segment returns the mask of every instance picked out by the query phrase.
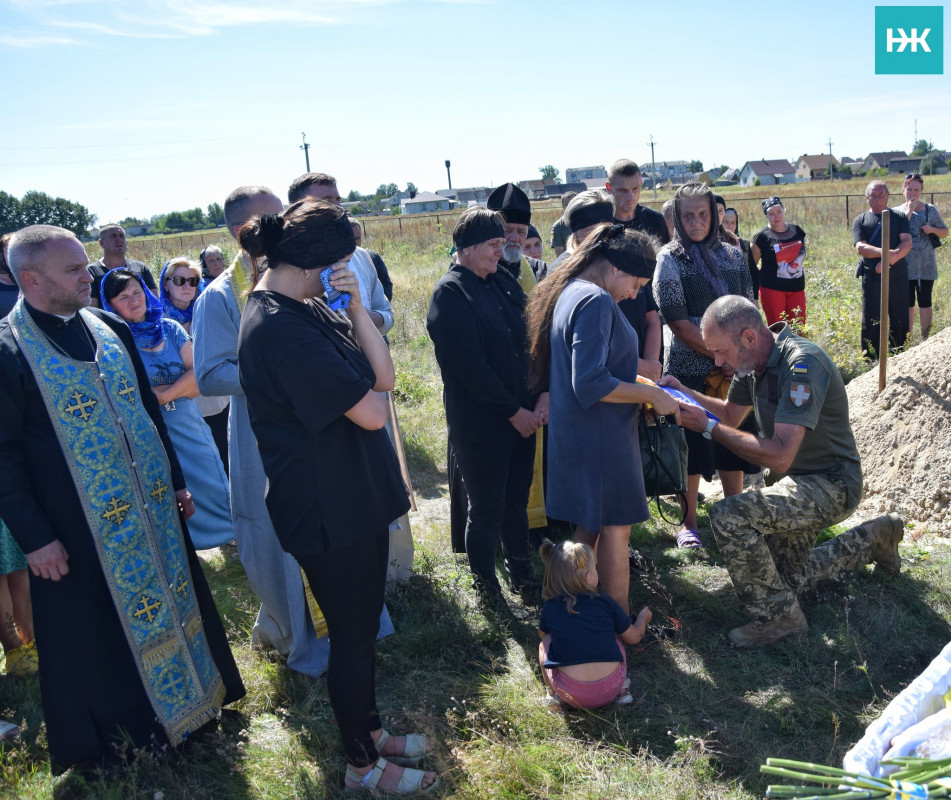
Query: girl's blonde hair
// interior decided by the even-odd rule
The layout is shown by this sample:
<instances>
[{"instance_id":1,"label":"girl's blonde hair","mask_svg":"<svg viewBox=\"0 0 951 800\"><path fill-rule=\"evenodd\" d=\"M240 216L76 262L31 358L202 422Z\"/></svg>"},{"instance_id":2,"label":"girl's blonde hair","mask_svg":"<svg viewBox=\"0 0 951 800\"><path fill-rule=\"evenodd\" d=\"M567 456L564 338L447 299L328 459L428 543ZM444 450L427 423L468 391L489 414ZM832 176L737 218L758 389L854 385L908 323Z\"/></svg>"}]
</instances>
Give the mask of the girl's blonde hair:
<instances>
[{"instance_id":1,"label":"girl's blonde hair","mask_svg":"<svg viewBox=\"0 0 951 800\"><path fill-rule=\"evenodd\" d=\"M567 541L556 544L546 539L541 546L539 552L546 568L542 592L543 599L548 600L560 597L564 598L569 613L578 613L574 609L578 594L596 595L584 578L584 574L595 567L596 561L592 548L586 544Z\"/></svg>"}]
</instances>

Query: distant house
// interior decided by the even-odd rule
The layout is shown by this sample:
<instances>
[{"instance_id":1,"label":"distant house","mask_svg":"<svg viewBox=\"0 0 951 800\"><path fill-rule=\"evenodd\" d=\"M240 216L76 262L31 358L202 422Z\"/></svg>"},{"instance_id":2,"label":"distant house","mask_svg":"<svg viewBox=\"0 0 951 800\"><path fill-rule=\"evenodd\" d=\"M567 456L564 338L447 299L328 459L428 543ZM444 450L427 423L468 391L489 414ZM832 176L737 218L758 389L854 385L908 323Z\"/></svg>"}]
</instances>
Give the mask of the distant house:
<instances>
[{"instance_id":1,"label":"distant house","mask_svg":"<svg viewBox=\"0 0 951 800\"><path fill-rule=\"evenodd\" d=\"M760 185L772 185L796 182L796 170L786 159L776 159L770 160L763 159L756 161L746 162L741 171L740 180L740 186L754 186L758 177Z\"/></svg>"},{"instance_id":2,"label":"distant house","mask_svg":"<svg viewBox=\"0 0 951 800\"><path fill-rule=\"evenodd\" d=\"M478 205L484 207L488 197L492 190L490 187L465 187L467 188L437 190L436 194L454 201L460 206Z\"/></svg>"},{"instance_id":3,"label":"distant house","mask_svg":"<svg viewBox=\"0 0 951 800\"><path fill-rule=\"evenodd\" d=\"M657 181L661 182L670 180L674 184L682 184L690 180L689 162L681 160L676 161L667 161L656 163L654 171Z\"/></svg>"},{"instance_id":4,"label":"distant house","mask_svg":"<svg viewBox=\"0 0 951 800\"><path fill-rule=\"evenodd\" d=\"M390 212L397 207L401 207L402 201L409 198L409 193L404 191L398 191L390 197L384 199L379 203L385 211Z\"/></svg>"},{"instance_id":5,"label":"distant house","mask_svg":"<svg viewBox=\"0 0 951 800\"><path fill-rule=\"evenodd\" d=\"M588 179L599 179L606 180L607 174L605 167L601 165L596 166L575 168L567 168L565 172L565 183L572 183L582 182Z\"/></svg>"},{"instance_id":6,"label":"distant house","mask_svg":"<svg viewBox=\"0 0 951 800\"><path fill-rule=\"evenodd\" d=\"M865 173L872 169L888 168L892 159L899 158L908 158L906 151L892 151L890 152L877 152L869 153L862 163L862 172Z\"/></svg>"},{"instance_id":7,"label":"distant house","mask_svg":"<svg viewBox=\"0 0 951 800\"><path fill-rule=\"evenodd\" d=\"M599 189L604 190L607 178L596 178L584 179L580 182L583 183L587 190L595 190Z\"/></svg>"},{"instance_id":8,"label":"distant house","mask_svg":"<svg viewBox=\"0 0 951 800\"><path fill-rule=\"evenodd\" d=\"M713 186L718 184L719 177L721 173L719 168L714 168L696 174L693 179L708 186Z\"/></svg>"},{"instance_id":9,"label":"distant house","mask_svg":"<svg viewBox=\"0 0 951 800\"><path fill-rule=\"evenodd\" d=\"M808 180L826 177L829 171L830 160L835 170L839 169L841 164L835 157L828 154L809 155L804 154L797 159L795 166L795 171L797 180Z\"/></svg>"},{"instance_id":10,"label":"distant house","mask_svg":"<svg viewBox=\"0 0 951 800\"><path fill-rule=\"evenodd\" d=\"M888 168L889 174L923 174L921 164L929 156L914 156L916 157L898 158L893 158L889 163ZM933 153L933 165L927 168L928 173L940 174L944 174L948 172L948 164L946 159L939 153Z\"/></svg>"},{"instance_id":11,"label":"distant house","mask_svg":"<svg viewBox=\"0 0 951 800\"><path fill-rule=\"evenodd\" d=\"M740 168L729 168L716 179L715 184L717 186L724 186L735 185L739 183L741 171Z\"/></svg>"},{"instance_id":12,"label":"distant house","mask_svg":"<svg viewBox=\"0 0 951 800\"><path fill-rule=\"evenodd\" d=\"M411 215L409 214L430 213L444 211L450 211L453 201L446 197L430 192L418 192L414 198L407 198L402 200L400 204L402 214Z\"/></svg>"},{"instance_id":13,"label":"distant house","mask_svg":"<svg viewBox=\"0 0 951 800\"><path fill-rule=\"evenodd\" d=\"M153 226L152 223L145 223L140 225L131 225L125 228L125 232L128 237L144 236L149 234Z\"/></svg>"},{"instance_id":14,"label":"distant house","mask_svg":"<svg viewBox=\"0 0 951 800\"><path fill-rule=\"evenodd\" d=\"M558 197L570 191L578 193L587 190L587 185L583 182L571 182L567 183L546 183L543 196L547 198Z\"/></svg>"},{"instance_id":15,"label":"distant house","mask_svg":"<svg viewBox=\"0 0 951 800\"><path fill-rule=\"evenodd\" d=\"M546 185L554 185L556 181L536 179L534 180L528 180L520 181L518 185L526 194L531 199L542 199L546 197Z\"/></svg>"},{"instance_id":16,"label":"distant house","mask_svg":"<svg viewBox=\"0 0 951 800\"><path fill-rule=\"evenodd\" d=\"M849 169L854 177L864 175L865 171L864 166L864 161L856 161L844 158L843 157L841 165L842 169Z\"/></svg>"}]
</instances>

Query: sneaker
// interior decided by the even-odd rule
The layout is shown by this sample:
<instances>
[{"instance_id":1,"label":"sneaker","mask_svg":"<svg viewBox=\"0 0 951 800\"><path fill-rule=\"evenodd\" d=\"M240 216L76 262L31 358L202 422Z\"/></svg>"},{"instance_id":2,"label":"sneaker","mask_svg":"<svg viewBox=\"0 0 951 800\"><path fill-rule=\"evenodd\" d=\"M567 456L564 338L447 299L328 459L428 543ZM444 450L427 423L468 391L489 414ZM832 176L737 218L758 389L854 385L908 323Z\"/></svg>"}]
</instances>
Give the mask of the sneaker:
<instances>
[{"instance_id":1,"label":"sneaker","mask_svg":"<svg viewBox=\"0 0 951 800\"><path fill-rule=\"evenodd\" d=\"M35 643L31 641L29 644L21 646L6 652L6 658L5 671L7 675L18 677L24 677L36 674L38 671L38 658Z\"/></svg>"},{"instance_id":2,"label":"sneaker","mask_svg":"<svg viewBox=\"0 0 951 800\"><path fill-rule=\"evenodd\" d=\"M871 557L875 565L875 574L881 572L891 577L899 576L901 563L898 548L898 543L903 540L904 524L898 514L891 513L864 524L863 527L875 537Z\"/></svg>"},{"instance_id":3,"label":"sneaker","mask_svg":"<svg viewBox=\"0 0 951 800\"><path fill-rule=\"evenodd\" d=\"M798 604L789 611L777 619L766 621L755 620L743 626L731 630L728 635L731 645L738 648L756 647L775 642L791 636L799 636L808 632L808 624Z\"/></svg>"},{"instance_id":4,"label":"sneaker","mask_svg":"<svg viewBox=\"0 0 951 800\"><path fill-rule=\"evenodd\" d=\"M619 706L624 706L633 704L634 701L632 696L629 691L625 691L619 695L613 700L613 704Z\"/></svg>"}]
</instances>

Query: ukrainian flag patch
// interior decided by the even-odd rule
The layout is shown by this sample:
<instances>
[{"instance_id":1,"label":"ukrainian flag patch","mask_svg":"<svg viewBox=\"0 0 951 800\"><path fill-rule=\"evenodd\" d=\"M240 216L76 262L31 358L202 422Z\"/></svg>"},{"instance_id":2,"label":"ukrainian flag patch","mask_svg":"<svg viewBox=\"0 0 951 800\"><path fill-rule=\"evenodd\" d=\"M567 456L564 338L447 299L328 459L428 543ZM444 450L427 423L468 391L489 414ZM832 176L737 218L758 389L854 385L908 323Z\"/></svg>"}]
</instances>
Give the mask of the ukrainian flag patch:
<instances>
[{"instance_id":1,"label":"ukrainian flag patch","mask_svg":"<svg viewBox=\"0 0 951 800\"><path fill-rule=\"evenodd\" d=\"M797 377L805 377L808 373L808 364L805 362L801 362L795 364L792 369L793 375Z\"/></svg>"}]
</instances>

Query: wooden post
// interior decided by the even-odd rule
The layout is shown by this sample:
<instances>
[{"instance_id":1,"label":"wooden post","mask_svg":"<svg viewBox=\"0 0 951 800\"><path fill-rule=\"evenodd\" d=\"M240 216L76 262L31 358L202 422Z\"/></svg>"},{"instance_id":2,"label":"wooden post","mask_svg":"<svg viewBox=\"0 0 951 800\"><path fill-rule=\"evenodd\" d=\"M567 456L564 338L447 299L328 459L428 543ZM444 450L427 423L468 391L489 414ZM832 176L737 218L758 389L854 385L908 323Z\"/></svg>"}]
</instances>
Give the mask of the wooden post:
<instances>
[{"instance_id":1,"label":"wooden post","mask_svg":"<svg viewBox=\"0 0 951 800\"><path fill-rule=\"evenodd\" d=\"M890 266L889 261L890 239L890 211L887 206L882 212L881 245L882 252L881 267L881 285L879 355L879 394L884 390L887 376L887 362L889 350L889 284Z\"/></svg>"},{"instance_id":2,"label":"wooden post","mask_svg":"<svg viewBox=\"0 0 951 800\"><path fill-rule=\"evenodd\" d=\"M846 194L845 199L845 206L847 222L847 225L851 223L851 219L849 211L849 196L850 195Z\"/></svg>"}]
</instances>

